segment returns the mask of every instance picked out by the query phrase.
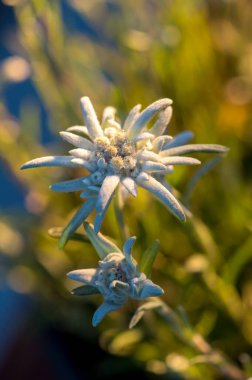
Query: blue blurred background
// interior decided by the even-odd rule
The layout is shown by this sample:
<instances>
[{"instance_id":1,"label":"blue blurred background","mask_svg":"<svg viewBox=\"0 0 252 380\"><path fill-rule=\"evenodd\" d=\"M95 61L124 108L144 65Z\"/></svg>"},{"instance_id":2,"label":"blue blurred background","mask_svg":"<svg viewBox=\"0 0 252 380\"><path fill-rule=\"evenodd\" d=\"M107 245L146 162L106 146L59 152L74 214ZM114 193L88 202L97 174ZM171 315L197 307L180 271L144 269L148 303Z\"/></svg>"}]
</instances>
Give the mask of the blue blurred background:
<instances>
[{"instance_id":1,"label":"blue blurred background","mask_svg":"<svg viewBox=\"0 0 252 380\"><path fill-rule=\"evenodd\" d=\"M197 184L193 169L179 168L169 179L196 217L183 226L143 192L124 209L131 236L137 234L136 257L158 237L160 241L160 252L153 271L153 279L167 291L164 300L173 308L184 307L192 324L215 348L223 351L250 378L252 374L252 240L251 236L252 112L252 3L248 0L196 0L190 1L148 0L130 1L102 0L84 1L80 0L38 1L5 0L0 2L0 244L0 379L105 379L138 375L142 378L195 379L227 379L205 363L193 363L193 352L175 338L168 327L157 318L150 316L133 331L127 332L128 323L136 305L130 305L108 317L98 329L92 329L90 320L99 298L76 299L69 292L74 285L65 278L67 272L78 267L96 265L96 255L88 243L70 242L62 253L58 251L56 239L46 233L52 227L63 227L80 202L78 194L54 194L47 187L53 182L78 176L78 172L39 170L20 173L19 166L34 157L66 152L68 147L58 138L58 131L82 122L78 99L85 94L90 97L99 116L106 105L113 104L123 118L132 106L140 102L145 106L159 98L168 97L174 99L174 113L170 128L171 135L189 129L195 133L195 142L216 143L230 146L230 154ZM109 210L103 232L121 243L113 211ZM210 158L201 157L204 163Z\"/></svg>"}]
</instances>

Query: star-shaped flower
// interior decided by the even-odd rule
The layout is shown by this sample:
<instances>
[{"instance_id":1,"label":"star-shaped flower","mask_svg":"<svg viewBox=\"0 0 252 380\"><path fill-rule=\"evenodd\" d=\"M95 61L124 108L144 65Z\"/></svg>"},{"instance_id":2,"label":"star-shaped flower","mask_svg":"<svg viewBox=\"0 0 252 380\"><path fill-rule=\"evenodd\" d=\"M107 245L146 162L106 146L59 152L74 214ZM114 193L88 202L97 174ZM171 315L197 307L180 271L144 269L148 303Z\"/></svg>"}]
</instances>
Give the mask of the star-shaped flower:
<instances>
[{"instance_id":1,"label":"star-shaped flower","mask_svg":"<svg viewBox=\"0 0 252 380\"><path fill-rule=\"evenodd\" d=\"M228 151L225 146L210 144L186 144L193 137L192 133L187 131L179 134L173 138L168 135L163 135L172 114L172 100L167 98L158 100L140 112L141 105L136 105L131 111L122 125L115 119L116 110L112 107L105 108L101 125L99 122L93 107L88 97L83 97L80 102L84 119L86 126L73 126L66 131L60 132L62 138L74 146L67 156L50 156L38 158L28 162L22 166L22 169L47 166L80 167L87 170L91 173L80 178L54 184L50 187L54 191L62 192L81 191L80 198L86 198L86 202L80 208L66 228L61 240L66 242L70 235L74 232L94 209L96 213L94 225L96 233L98 232L108 207L118 186L124 191L135 197L137 193L137 185L149 191L171 211L180 221L185 221L186 217L182 206L172 193L171 186L165 181L165 176L173 171L175 165L196 165L201 163L198 159L185 156L186 154L199 152L222 153ZM156 115L157 117L151 128L147 128L148 124Z\"/></svg>"},{"instance_id":2,"label":"star-shaped flower","mask_svg":"<svg viewBox=\"0 0 252 380\"><path fill-rule=\"evenodd\" d=\"M72 294L83 295L99 293L104 297L104 302L96 311L93 317L92 323L94 327L103 319L106 314L123 306L129 298L141 300L146 298L159 296L164 293L161 287L155 284L142 273L137 270L137 264L131 255L131 250L136 238L132 237L126 241L123 248L123 252L100 234L97 237L93 232L93 228L87 224L85 226L88 236L95 240L94 244L99 245L99 254L102 260L99 261L99 267L96 269L85 269L75 270L66 275L72 279L87 284L74 290Z\"/></svg>"}]
</instances>

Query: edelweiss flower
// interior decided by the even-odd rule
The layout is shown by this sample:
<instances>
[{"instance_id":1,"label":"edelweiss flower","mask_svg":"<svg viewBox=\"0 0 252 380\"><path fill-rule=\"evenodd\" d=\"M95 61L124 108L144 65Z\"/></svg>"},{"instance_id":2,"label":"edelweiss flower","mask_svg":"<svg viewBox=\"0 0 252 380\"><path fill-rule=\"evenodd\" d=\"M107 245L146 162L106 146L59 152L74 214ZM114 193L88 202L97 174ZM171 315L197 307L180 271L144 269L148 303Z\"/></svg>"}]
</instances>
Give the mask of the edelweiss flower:
<instances>
[{"instance_id":1,"label":"edelweiss flower","mask_svg":"<svg viewBox=\"0 0 252 380\"><path fill-rule=\"evenodd\" d=\"M185 154L199 152L209 152L222 153L228 151L224 146L209 144L197 144L185 145L193 136L191 132L183 132L173 138L163 134L172 115L171 100L166 98L154 102L140 113L140 104L134 107L122 125L115 119L116 110L111 107L105 108L101 125L98 120L92 105L88 97L83 97L80 102L84 119L86 126L74 126L65 131L60 133L62 138L75 147L68 156L51 156L34 159L23 165L22 169L47 166L81 167L89 171L90 175L76 179L57 183L51 186L51 190L61 192L82 191L80 196L87 199L65 230L65 238L77 229L82 222L95 209L96 213L95 222L95 231L98 232L107 209L119 184L122 190L134 196L137 196L137 185L151 192L178 218L184 222L185 214L183 208L171 192L171 188L165 179L165 175L171 173L175 165L197 165L201 162L194 158L184 156ZM149 130L146 126L156 114L157 119ZM78 135L83 133L86 137Z\"/></svg>"},{"instance_id":2,"label":"edelweiss flower","mask_svg":"<svg viewBox=\"0 0 252 380\"><path fill-rule=\"evenodd\" d=\"M71 279L85 283L85 286L78 288L73 291L74 294L82 295L98 293L101 293L104 299L104 303L97 309L93 317L92 322L93 326L95 326L103 319L106 314L123 306L128 298L137 299L144 299L150 297L154 297L162 295L164 292L158 285L154 284L151 280L146 278L145 274L137 271L137 264L131 255L132 246L135 241L135 237L131 237L126 242L121 253L118 247L115 247L117 252L109 252L99 263L99 269L81 269L70 272L67 276ZM107 241L105 244L109 244ZM88 228L91 229L90 225Z\"/></svg>"}]
</instances>

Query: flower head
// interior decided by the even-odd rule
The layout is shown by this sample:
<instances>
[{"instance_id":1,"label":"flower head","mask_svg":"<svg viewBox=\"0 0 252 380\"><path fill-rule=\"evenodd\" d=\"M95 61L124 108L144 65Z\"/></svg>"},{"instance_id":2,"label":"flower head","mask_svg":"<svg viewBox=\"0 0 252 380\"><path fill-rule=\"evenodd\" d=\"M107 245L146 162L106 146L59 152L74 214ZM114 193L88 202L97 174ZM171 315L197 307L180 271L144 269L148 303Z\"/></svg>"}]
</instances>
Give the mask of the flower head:
<instances>
[{"instance_id":1,"label":"flower head","mask_svg":"<svg viewBox=\"0 0 252 380\"><path fill-rule=\"evenodd\" d=\"M165 181L165 176L173 171L175 165L200 165L200 160L185 155L189 153L204 152L222 153L228 151L224 146L209 144L186 144L193 136L191 132L183 132L173 138L163 134L172 115L172 101L167 98L156 101L140 112L140 104L134 107L122 125L115 119L116 110L112 107L105 108L101 125L98 120L92 105L88 97L82 97L81 104L83 116L86 126L74 126L65 131L60 133L62 138L74 146L67 156L49 156L35 159L23 165L22 169L45 166L51 166L80 167L89 171L89 175L76 179L53 184L50 189L57 192L81 191L80 197L87 199L67 227L64 234L65 238L77 229L82 222L95 209L96 213L95 222L95 231L98 232L107 209L119 184L122 192L137 196L137 185L149 191L157 198L181 221L185 221L185 214L182 206L172 193L171 186ZM148 130L147 125L156 116L156 120Z\"/></svg>"},{"instance_id":2,"label":"flower head","mask_svg":"<svg viewBox=\"0 0 252 380\"><path fill-rule=\"evenodd\" d=\"M131 255L132 246L135 241L135 237L131 237L126 241L122 253L116 246L116 252L109 252L103 259L99 261L99 267L96 269L82 269L73 271L68 273L68 277L74 280L82 282L86 284L84 287L78 288L72 293L79 294L91 294L97 292L103 296L104 302L96 311L93 317L92 323L95 326L103 319L105 315L112 311L120 308L126 302L128 298L137 299L146 299L144 298L159 296L163 294L163 290L149 279L147 279L145 274L137 271L137 264ZM97 239L101 239L99 236Z\"/></svg>"}]
</instances>

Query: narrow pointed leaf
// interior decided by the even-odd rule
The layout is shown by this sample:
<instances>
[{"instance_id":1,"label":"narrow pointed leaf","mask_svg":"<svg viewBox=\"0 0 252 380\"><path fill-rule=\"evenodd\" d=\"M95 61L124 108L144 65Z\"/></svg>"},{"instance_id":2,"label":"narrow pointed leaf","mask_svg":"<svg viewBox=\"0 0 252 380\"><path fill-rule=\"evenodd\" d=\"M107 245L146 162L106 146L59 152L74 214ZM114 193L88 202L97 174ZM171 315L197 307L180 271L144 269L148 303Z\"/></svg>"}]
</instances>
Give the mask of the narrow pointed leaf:
<instances>
[{"instance_id":1,"label":"narrow pointed leaf","mask_svg":"<svg viewBox=\"0 0 252 380\"><path fill-rule=\"evenodd\" d=\"M151 245L143 254L141 258L141 260L139 264L139 271L145 273L146 276L149 277L151 273L153 264L158 253L160 244L158 240L155 240Z\"/></svg>"},{"instance_id":2,"label":"narrow pointed leaf","mask_svg":"<svg viewBox=\"0 0 252 380\"><path fill-rule=\"evenodd\" d=\"M153 300L149 300L137 308L130 322L129 327L131 329L136 326L136 325L142 318L146 312L157 309L157 308L161 307L161 301L158 299L151 299Z\"/></svg>"},{"instance_id":3,"label":"narrow pointed leaf","mask_svg":"<svg viewBox=\"0 0 252 380\"><path fill-rule=\"evenodd\" d=\"M72 235L76 230L83 222L93 210L95 206L96 202L96 198L90 198L84 203L74 216L69 223L65 228L62 235L59 240L58 245L60 249L63 249L65 245Z\"/></svg>"},{"instance_id":4,"label":"narrow pointed leaf","mask_svg":"<svg viewBox=\"0 0 252 380\"><path fill-rule=\"evenodd\" d=\"M106 206L101 213L96 213L96 215L94 221L94 229L95 233L98 233L101 227L101 225L105 216L107 210L112 200L113 196L113 193L112 195L106 205Z\"/></svg>"},{"instance_id":5,"label":"narrow pointed leaf","mask_svg":"<svg viewBox=\"0 0 252 380\"><path fill-rule=\"evenodd\" d=\"M101 293L100 292L97 288L91 285L84 285L79 287L78 287L72 290L71 292L73 295L82 296L97 294Z\"/></svg>"},{"instance_id":6,"label":"narrow pointed leaf","mask_svg":"<svg viewBox=\"0 0 252 380\"><path fill-rule=\"evenodd\" d=\"M84 226L87 236L101 259L103 259L110 253L117 252L121 253L121 250L112 242L100 233L96 234L92 225L86 222L84 222Z\"/></svg>"},{"instance_id":7,"label":"narrow pointed leaf","mask_svg":"<svg viewBox=\"0 0 252 380\"><path fill-rule=\"evenodd\" d=\"M50 237L58 239L62 236L64 229L63 227L53 227L48 230L48 233ZM69 239L70 240L79 241L89 243L89 239L84 235L76 232L74 233L73 233Z\"/></svg>"}]
</instances>

